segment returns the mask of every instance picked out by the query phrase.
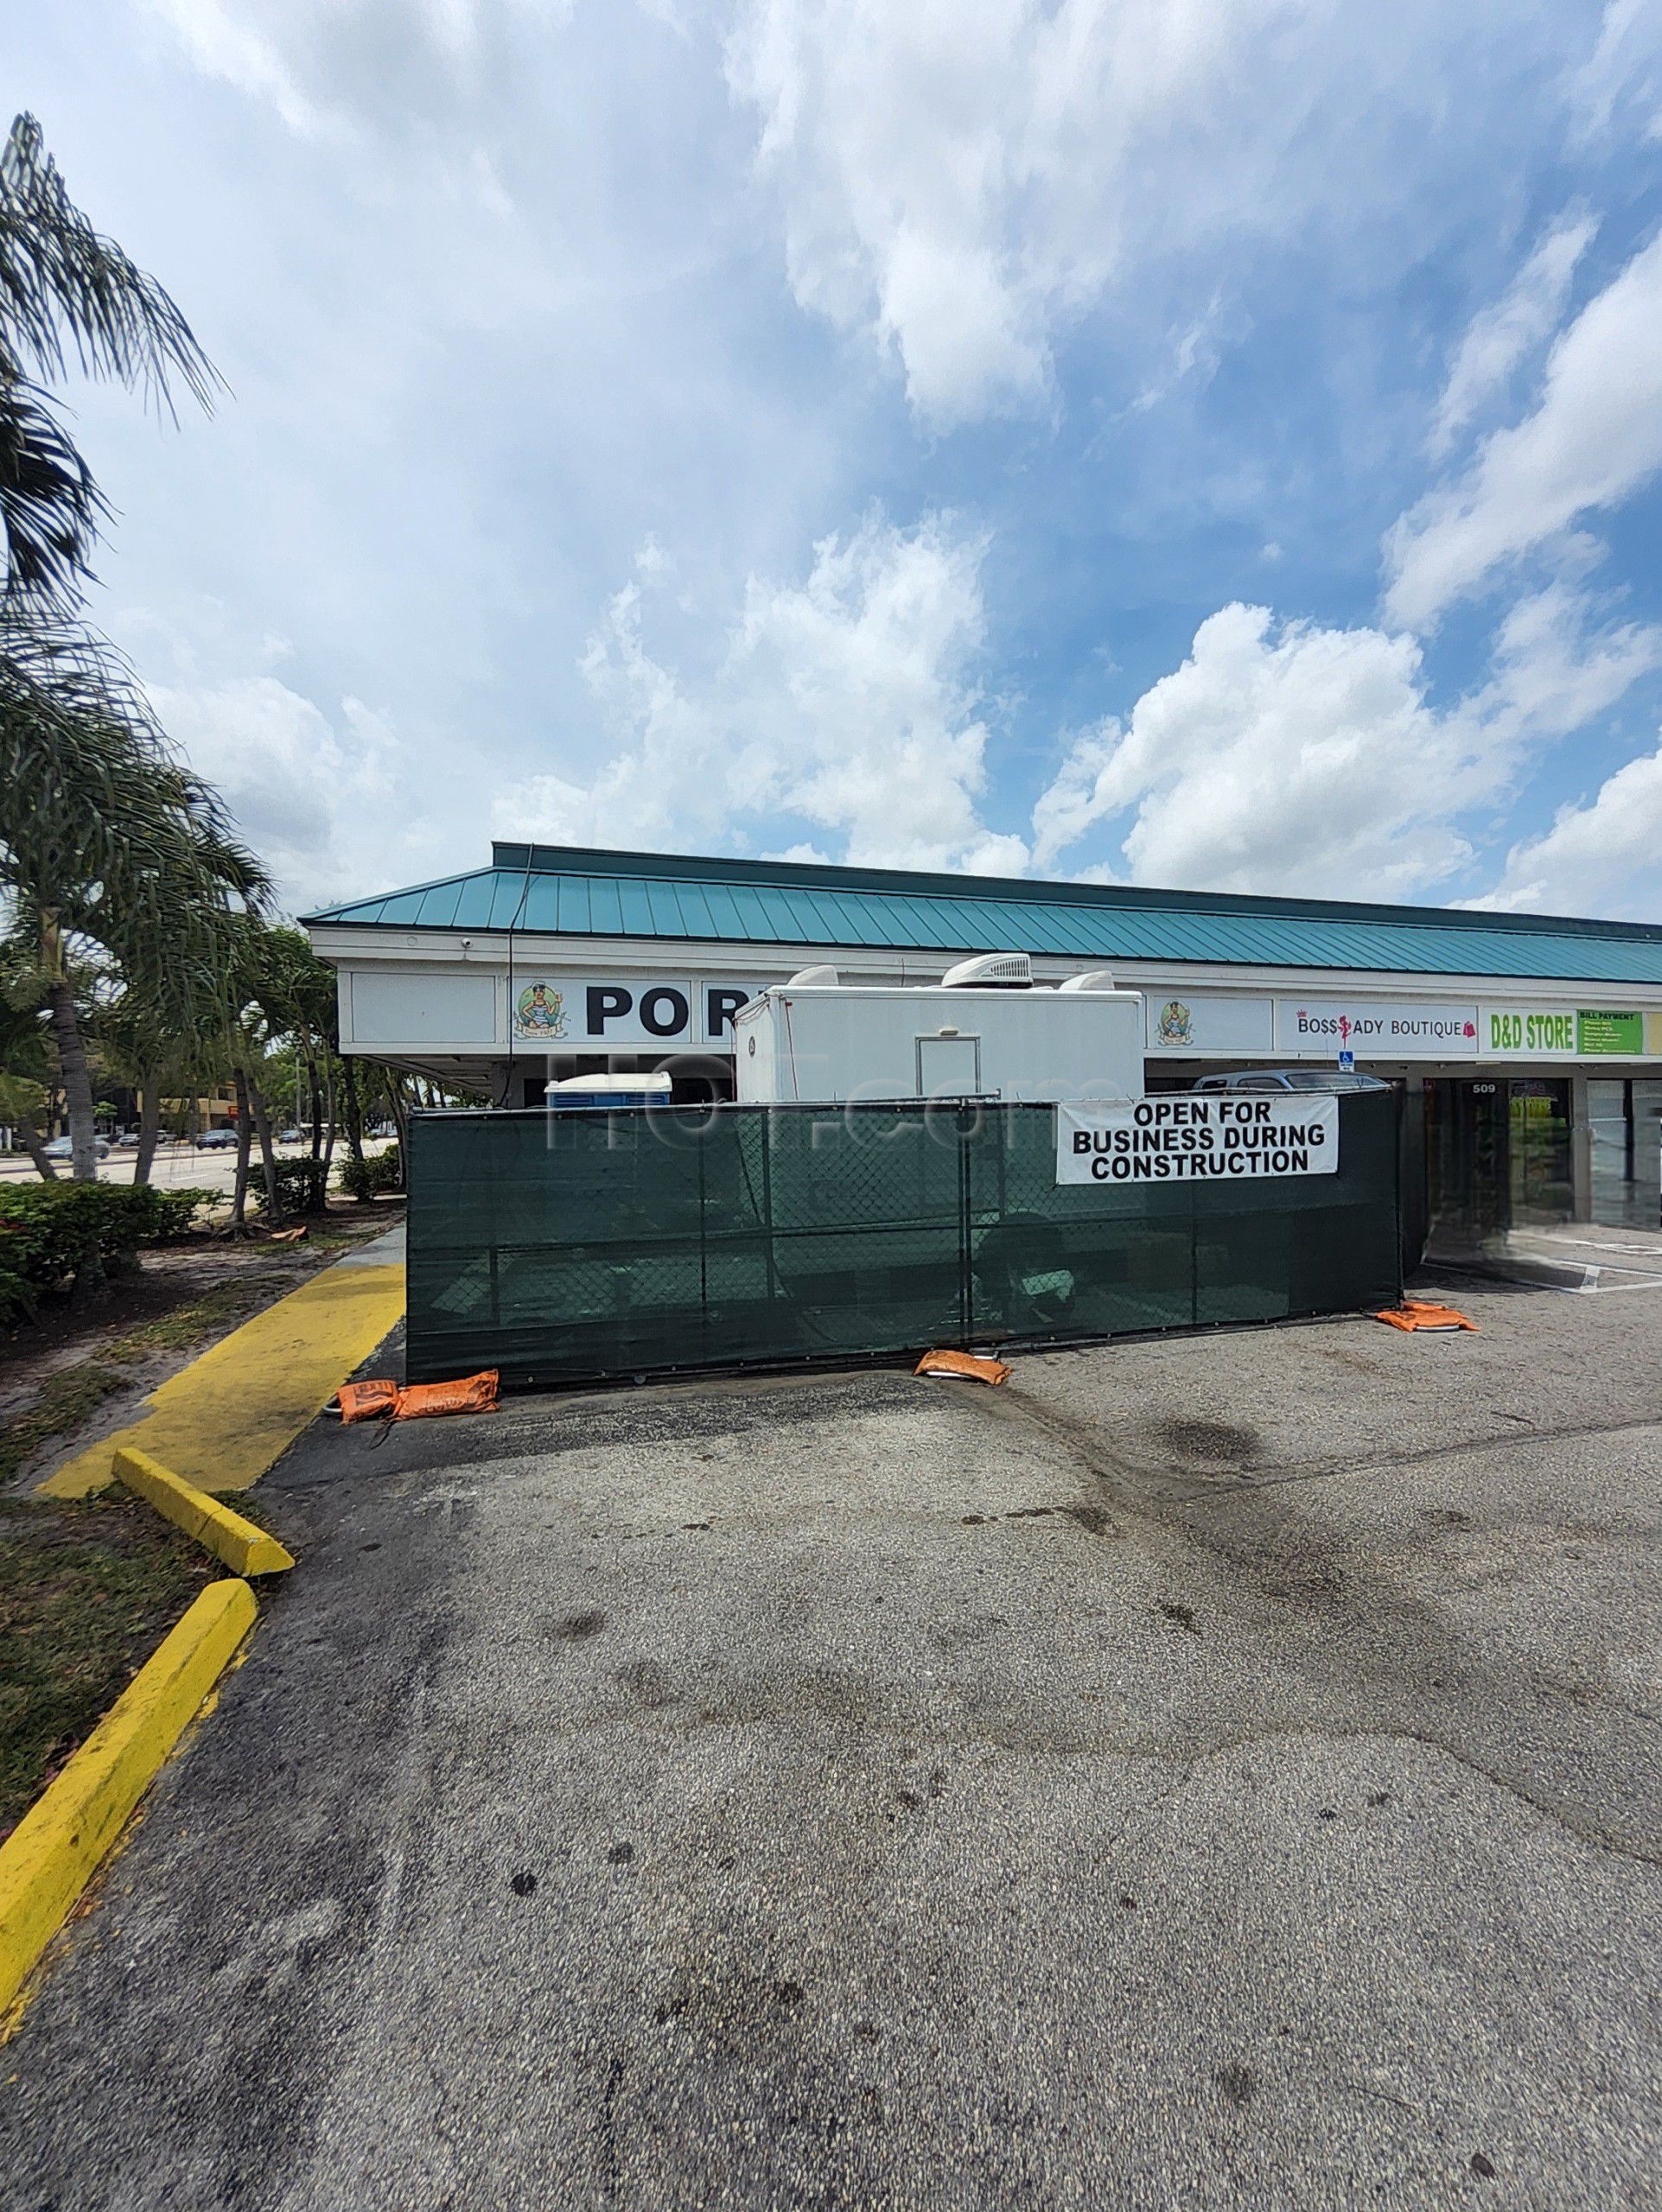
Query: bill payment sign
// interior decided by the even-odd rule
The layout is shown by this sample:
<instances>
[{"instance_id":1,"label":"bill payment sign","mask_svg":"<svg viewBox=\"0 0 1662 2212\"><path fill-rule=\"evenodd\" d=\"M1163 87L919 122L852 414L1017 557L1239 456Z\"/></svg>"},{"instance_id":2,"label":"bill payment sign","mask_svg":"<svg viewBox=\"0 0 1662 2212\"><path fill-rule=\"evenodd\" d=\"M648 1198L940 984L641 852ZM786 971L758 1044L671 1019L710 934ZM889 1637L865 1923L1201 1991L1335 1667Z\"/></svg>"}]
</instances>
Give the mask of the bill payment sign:
<instances>
[{"instance_id":1,"label":"bill payment sign","mask_svg":"<svg viewBox=\"0 0 1662 2212\"><path fill-rule=\"evenodd\" d=\"M1325 1174L1337 1172L1339 1147L1339 1101L1335 1095L1305 1093L1277 1097L1214 1095L1183 1095L1108 1104L1060 1105L1056 1110L1056 1180L1058 1184L1232 1181Z\"/></svg>"}]
</instances>

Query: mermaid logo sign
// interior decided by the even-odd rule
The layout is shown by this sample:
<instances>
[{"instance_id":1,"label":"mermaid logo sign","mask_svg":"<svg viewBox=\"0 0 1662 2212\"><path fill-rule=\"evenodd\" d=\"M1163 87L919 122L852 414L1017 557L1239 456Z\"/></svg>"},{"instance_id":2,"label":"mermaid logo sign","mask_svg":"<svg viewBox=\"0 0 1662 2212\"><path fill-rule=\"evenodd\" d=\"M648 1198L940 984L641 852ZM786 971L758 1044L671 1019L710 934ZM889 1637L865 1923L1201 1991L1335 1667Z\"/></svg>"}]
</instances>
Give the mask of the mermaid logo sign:
<instances>
[{"instance_id":1,"label":"mermaid logo sign","mask_svg":"<svg viewBox=\"0 0 1662 2212\"><path fill-rule=\"evenodd\" d=\"M1162 1000L1153 994L1146 999L1147 1040L1150 1052L1197 1056L1252 1054L1270 1052L1273 1042L1270 1000L1231 994L1187 993Z\"/></svg>"},{"instance_id":2,"label":"mermaid logo sign","mask_svg":"<svg viewBox=\"0 0 1662 2212\"><path fill-rule=\"evenodd\" d=\"M552 1041L564 1038L567 1033L563 991L542 980L529 984L517 995L513 1012L513 1033L516 1039L532 1041Z\"/></svg>"}]
</instances>

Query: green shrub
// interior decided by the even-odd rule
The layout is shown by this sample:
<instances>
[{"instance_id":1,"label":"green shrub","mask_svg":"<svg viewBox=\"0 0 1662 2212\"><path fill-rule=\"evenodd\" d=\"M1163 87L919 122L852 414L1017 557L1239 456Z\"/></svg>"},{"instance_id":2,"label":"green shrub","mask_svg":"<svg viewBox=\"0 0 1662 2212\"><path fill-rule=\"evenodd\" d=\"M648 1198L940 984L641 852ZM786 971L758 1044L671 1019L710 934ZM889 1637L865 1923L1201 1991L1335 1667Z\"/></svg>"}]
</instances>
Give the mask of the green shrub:
<instances>
[{"instance_id":1,"label":"green shrub","mask_svg":"<svg viewBox=\"0 0 1662 2212\"><path fill-rule=\"evenodd\" d=\"M403 1188L403 1167L401 1148L396 1142L388 1146L381 1154L359 1161L348 1156L341 1163L340 1186L350 1197L363 1201Z\"/></svg>"},{"instance_id":2,"label":"green shrub","mask_svg":"<svg viewBox=\"0 0 1662 2212\"><path fill-rule=\"evenodd\" d=\"M0 1188L0 1313L9 1319L31 1313L39 1299L73 1279L96 1255L108 1269L131 1265L139 1248L176 1239L188 1232L196 1209L214 1195L200 1190L160 1191L146 1186L60 1182Z\"/></svg>"},{"instance_id":3,"label":"green shrub","mask_svg":"<svg viewBox=\"0 0 1662 2212\"><path fill-rule=\"evenodd\" d=\"M200 1188L161 1189L149 1185L133 1187L111 1186L114 1194L129 1202L139 1228L138 1243L145 1247L183 1239L194 1230L197 1211L215 1202L218 1193Z\"/></svg>"},{"instance_id":4,"label":"green shrub","mask_svg":"<svg viewBox=\"0 0 1662 2212\"><path fill-rule=\"evenodd\" d=\"M322 1159L281 1160L276 1163L276 1179L281 1207L285 1214L294 1216L317 1215L326 1211L328 1198L328 1169ZM263 1174L256 1173L252 1179L255 1206L262 1211L266 1209L266 1193Z\"/></svg>"}]
</instances>

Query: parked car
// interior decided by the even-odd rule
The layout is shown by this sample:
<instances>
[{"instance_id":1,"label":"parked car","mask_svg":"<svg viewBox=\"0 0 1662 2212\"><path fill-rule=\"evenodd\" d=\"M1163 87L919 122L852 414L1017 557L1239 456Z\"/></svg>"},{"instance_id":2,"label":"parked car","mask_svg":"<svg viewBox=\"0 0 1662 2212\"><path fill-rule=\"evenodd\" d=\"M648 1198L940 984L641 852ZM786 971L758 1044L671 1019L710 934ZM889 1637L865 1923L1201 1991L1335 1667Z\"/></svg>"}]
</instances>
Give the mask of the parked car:
<instances>
[{"instance_id":1,"label":"parked car","mask_svg":"<svg viewBox=\"0 0 1662 2212\"><path fill-rule=\"evenodd\" d=\"M286 1127L277 1133L277 1141L281 1144L297 1144L303 1141L302 1132L296 1127Z\"/></svg>"},{"instance_id":2,"label":"parked car","mask_svg":"<svg viewBox=\"0 0 1662 2212\"><path fill-rule=\"evenodd\" d=\"M45 1156L51 1160L67 1160L73 1157L73 1145L70 1135L63 1135L50 1141L44 1148ZM100 1159L107 1155L111 1148L108 1140L99 1136L94 1139L95 1155Z\"/></svg>"},{"instance_id":3,"label":"parked car","mask_svg":"<svg viewBox=\"0 0 1662 2212\"><path fill-rule=\"evenodd\" d=\"M118 1131L111 1141L115 1149L135 1149L141 1141L137 1130Z\"/></svg>"},{"instance_id":4,"label":"parked car","mask_svg":"<svg viewBox=\"0 0 1662 2212\"><path fill-rule=\"evenodd\" d=\"M1196 1092L1245 1092L1266 1094L1300 1092L1356 1092L1389 1090L1390 1085L1379 1078L1359 1072L1332 1068L1306 1067L1291 1069L1239 1071L1200 1077L1192 1086Z\"/></svg>"},{"instance_id":5,"label":"parked car","mask_svg":"<svg viewBox=\"0 0 1662 2212\"><path fill-rule=\"evenodd\" d=\"M220 1128L204 1130L199 1133L193 1141L195 1147L201 1149L234 1148L238 1142L238 1134L234 1129Z\"/></svg>"}]
</instances>

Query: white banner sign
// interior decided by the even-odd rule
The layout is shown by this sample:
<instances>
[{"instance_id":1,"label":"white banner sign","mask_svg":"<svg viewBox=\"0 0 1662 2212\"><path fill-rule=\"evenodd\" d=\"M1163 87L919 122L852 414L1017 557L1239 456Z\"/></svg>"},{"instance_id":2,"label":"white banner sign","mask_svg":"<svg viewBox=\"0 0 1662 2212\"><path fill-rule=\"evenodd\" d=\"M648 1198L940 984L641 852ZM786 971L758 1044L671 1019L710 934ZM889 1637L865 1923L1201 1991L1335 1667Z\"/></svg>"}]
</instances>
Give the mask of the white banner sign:
<instances>
[{"instance_id":1,"label":"white banner sign","mask_svg":"<svg viewBox=\"0 0 1662 2212\"><path fill-rule=\"evenodd\" d=\"M1307 1093L1276 1097L1231 1094L1177 1095L1123 1103L1063 1105L1056 1109L1056 1182L1060 1184L1255 1179L1331 1173L1339 1166L1339 1100L1334 1094Z\"/></svg>"},{"instance_id":2,"label":"white banner sign","mask_svg":"<svg viewBox=\"0 0 1662 2212\"><path fill-rule=\"evenodd\" d=\"M1479 1033L1476 1005L1284 997L1277 1001L1277 1039L1279 1050L1335 1057L1340 1051L1352 1051L1360 1061L1429 1058L1470 1058L1476 1052Z\"/></svg>"}]
</instances>

